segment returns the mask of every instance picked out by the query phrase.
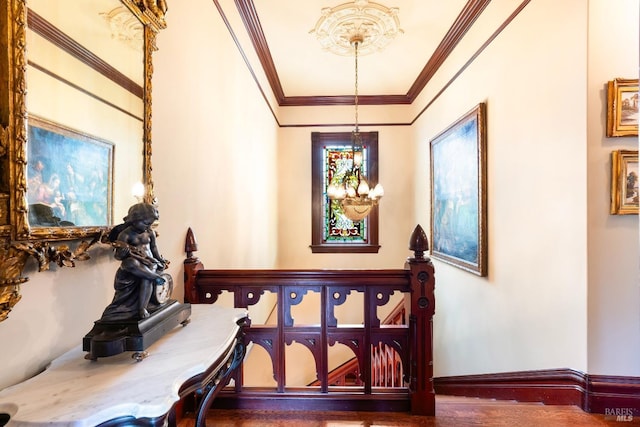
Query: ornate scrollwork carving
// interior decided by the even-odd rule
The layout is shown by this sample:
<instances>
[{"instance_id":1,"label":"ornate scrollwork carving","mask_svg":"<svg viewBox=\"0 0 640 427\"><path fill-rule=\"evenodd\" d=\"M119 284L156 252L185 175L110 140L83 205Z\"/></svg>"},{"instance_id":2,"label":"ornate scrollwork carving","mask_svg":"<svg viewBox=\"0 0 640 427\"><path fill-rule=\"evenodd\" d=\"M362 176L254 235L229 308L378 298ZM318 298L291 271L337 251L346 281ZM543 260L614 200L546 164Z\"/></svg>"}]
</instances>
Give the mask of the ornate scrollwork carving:
<instances>
[{"instance_id":1,"label":"ornate scrollwork carving","mask_svg":"<svg viewBox=\"0 0 640 427\"><path fill-rule=\"evenodd\" d=\"M52 262L60 267L75 267L75 261L83 261L91 259L87 251L99 241L101 240L102 235L98 235L89 241L81 241L73 251L68 244L62 244L55 246L46 241L30 242L17 242L12 245L15 249L26 253L36 259L39 265L39 271L45 271L50 269Z\"/></svg>"},{"instance_id":2,"label":"ornate scrollwork carving","mask_svg":"<svg viewBox=\"0 0 640 427\"><path fill-rule=\"evenodd\" d=\"M166 15L168 8L165 0L121 0L145 25L149 25L155 32L166 27L165 15Z\"/></svg>"},{"instance_id":3,"label":"ornate scrollwork carving","mask_svg":"<svg viewBox=\"0 0 640 427\"><path fill-rule=\"evenodd\" d=\"M154 192L154 183L152 177L152 163L151 159L152 155L152 99L153 51L157 49L156 44L156 32L147 27L145 29L145 63L144 67L145 79L144 104L144 114L145 116L143 134L144 143L143 168L143 175L146 183L145 194L145 202L155 204L157 201Z\"/></svg>"},{"instance_id":4,"label":"ornate scrollwork carving","mask_svg":"<svg viewBox=\"0 0 640 427\"><path fill-rule=\"evenodd\" d=\"M39 271L49 270L52 264L62 267L74 267L76 262L89 259L88 250L99 241L108 230L103 227L30 227L28 219L27 184L27 81L26 77L27 63L27 0L9 0L5 7L0 8L0 25L5 31L0 32L0 44L6 47L7 54L0 57L0 322L7 318L10 311L20 299L20 284L27 282L29 277L22 277L22 271L31 256L37 261ZM151 156L151 80L153 69L151 56L156 47L156 33L166 27L167 0L120 0L144 26L144 74L145 84L143 98L144 107L143 142L144 146L143 177L146 187L145 201L153 202L155 198L153 191ZM61 242L71 242L74 248Z\"/></svg>"},{"instance_id":5,"label":"ornate scrollwork carving","mask_svg":"<svg viewBox=\"0 0 640 427\"><path fill-rule=\"evenodd\" d=\"M164 18L168 8L167 7L166 1L162 0L143 0L143 4L145 8L149 10L159 19L164 20Z\"/></svg>"},{"instance_id":6,"label":"ornate scrollwork carving","mask_svg":"<svg viewBox=\"0 0 640 427\"><path fill-rule=\"evenodd\" d=\"M27 30L26 21L26 0L19 0L12 2L12 10L7 17L7 24L10 28L8 41L11 42L10 60L9 67L13 69L10 83L13 89L13 95L8 101L8 107L11 112L10 118L13 122L13 127L10 132L9 140L15 137L15 141L8 141L9 158L14 157L8 160L14 173L10 175L9 180L11 198L10 203L11 209L10 213L14 236L20 239L28 238L29 230L27 212L26 185L26 169L27 115L26 96L27 92L26 71L27 66L26 49L27 42L26 35Z\"/></svg>"},{"instance_id":7,"label":"ornate scrollwork carving","mask_svg":"<svg viewBox=\"0 0 640 427\"><path fill-rule=\"evenodd\" d=\"M0 157L5 157L8 151L8 147L9 133L8 127L0 126Z\"/></svg>"},{"instance_id":8,"label":"ornate scrollwork carving","mask_svg":"<svg viewBox=\"0 0 640 427\"><path fill-rule=\"evenodd\" d=\"M28 277L22 276L22 272L29 257L33 257L38 263L38 271L45 271L50 269L51 264L55 264L60 267L75 267L77 261L90 260L88 250L102 239L102 235L98 235L91 240L82 241L72 250L68 244L53 245L48 241L24 242L17 242L0 246L0 322L6 319L13 308L21 299L20 290L20 285L28 281Z\"/></svg>"},{"instance_id":9,"label":"ornate scrollwork carving","mask_svg":"<svg viewBox=\"0 0 640 427\"><path fill-rule=\"evenodd\" d=\"M28 280L28 278L22 277L21 273L28 258L28 254L13 247L0 247L0 321L5 320L12 309L21 298L20 291L20 285Z\"/></svg>"}]
</instances>

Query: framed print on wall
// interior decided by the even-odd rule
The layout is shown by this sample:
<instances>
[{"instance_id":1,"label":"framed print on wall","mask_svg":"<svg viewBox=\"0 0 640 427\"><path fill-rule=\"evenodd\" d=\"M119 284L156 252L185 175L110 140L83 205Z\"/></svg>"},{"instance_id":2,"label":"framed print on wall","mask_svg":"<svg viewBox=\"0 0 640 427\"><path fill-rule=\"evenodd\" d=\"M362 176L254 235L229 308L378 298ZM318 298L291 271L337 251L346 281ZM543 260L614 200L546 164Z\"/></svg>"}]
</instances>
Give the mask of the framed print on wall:
<instances>
[{"instance_id":1,"label":"framed print on wall","mask_svg":"<svg viewBox=\"0 0 640 427\"><path fill-rule=\"evenodd\" d=\"M612 152L611 157L611 202L610 213L615 215L638 214L639 210L638 175L639 171L638 162L638 150L617 150Z\"/></svg>"},{"instance_id":2,"label":"framed print on wall","mask_svg":"<svg viewBox=\"0 0 640 427\"><path fill-rule=\"evenodd\" d=\"M33 227L105 227L112 224L112 195L114 147L112 143L49 121L29 116L28 137L29 137L27 179L27 198L29 205L29 224Z\"/></svg>"},{"instance_id":3,"label":"framed print on wall","mask_svg":"<svg viewBox=\"0 0 640 427\"><path fill-rule=\"evenodd\" d=\"M638 136L638 90L639 88L638 79L627 79L617 78L608 82L607 95L607 137L634 136Z\"/></svg>"},{"instance_id":4,"label":"framed print on wall","mask_svg":"<svg viewBox=\"0 0 640 427\"><path fill-rule=\"evenodd\" d=\"M431 211L431 255L436 258L465 270L481 276L487 276L487 249L486 164L486 103L480 103L470 111L430 141Z\"/></svg>"}]
</instances>

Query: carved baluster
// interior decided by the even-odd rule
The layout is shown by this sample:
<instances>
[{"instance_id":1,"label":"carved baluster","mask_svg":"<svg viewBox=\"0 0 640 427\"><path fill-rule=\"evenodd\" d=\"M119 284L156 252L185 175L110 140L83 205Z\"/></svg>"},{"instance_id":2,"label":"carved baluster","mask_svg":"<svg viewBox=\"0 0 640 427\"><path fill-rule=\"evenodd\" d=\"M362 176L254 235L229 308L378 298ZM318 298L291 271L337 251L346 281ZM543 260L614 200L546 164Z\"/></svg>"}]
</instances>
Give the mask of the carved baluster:
<instances>
[{"instance_id":1,"label":"carved baluster","mask_svg":"<svg viewBox=\"0 0 640 427\"><path fill-rule=\"evenodd\" d=\"M285 336L284 332L285 318L285 312L290 313L290 308L287 303L284 302L289 300L284 294L288 292L285 286L279 286L278 290L277 311L278 315L277 326L277 342L275 346L275 351L273 356L275 359L277 368L275 372L275 379L277 383L277 393L284 393L285 387L286 372L285 365Z\"/></svg>"},{"instance_id":2,"label":"carved baluster","mask_svg":"<svg viewBox=\"0 0 640 427\"><path fill-rule=\"evenodd\" d=\"M185 240L185 251L188 257L183 261L184 269L184 298L185 302L194 303L200 303L199 297L197 292L196 281L197 271L204 269L204 265L200 262L199 258L192 254L198 250L198 246L194 235L191 228L189 228Z\"/></svg>"},{"instance_id":3,"label":"carved baluster","mask_svg":"<svg viewBox=\"0 0 640 427\"><path fill-rule=\"evenodd\" d=\"M406 267L410 270L411 282L411 303L410 328L412 348L411 349L410 376L411 410L414 415L435 415L435 394L433 382L433 335L432 322L435 311L435 302L434 293L435 285L434 268L430 258L423 256L429 248L427 236L419 224L415 229L410 238L409 249L414 251L414 257L408 258Z\"/></svg>"},{"instance_id":4,"label":"carved baluster","mask_svg":"<svg viewBox=\"0 0 640 427\"><path fill-rule=\"evenodd\" d=\"M373 381L371 369L373 365L373 360L372 356L373 350L372 345L371 332L372 324L379 324L379 320L377 317L377 312L375 300L376 298L376 293L373 287L367 286L364 293L364 305L363 309L364 315L364 327L363 346L365 350L363 354L363 358L361 368L361 375L364 386L364 393L369 396L372 392L372 381Z\"/></svg>"}]
</instances>

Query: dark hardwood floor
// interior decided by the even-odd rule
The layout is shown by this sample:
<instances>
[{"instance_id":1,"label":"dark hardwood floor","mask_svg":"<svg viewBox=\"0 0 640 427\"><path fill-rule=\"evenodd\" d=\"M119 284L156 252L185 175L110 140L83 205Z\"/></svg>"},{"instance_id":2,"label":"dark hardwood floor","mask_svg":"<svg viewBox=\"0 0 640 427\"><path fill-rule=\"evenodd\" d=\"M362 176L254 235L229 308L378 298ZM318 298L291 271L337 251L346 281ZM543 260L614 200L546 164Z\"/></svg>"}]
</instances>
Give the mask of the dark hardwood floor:
<instances>
[{"instance_id":1,"label":"dark hardwood floor","mask_svg":"<svg viewBox=\"0 0 640 427\"><path fill-rule=\"evenodd\" d=\"M559 426L584 427L599 426L640 426L640 418L629 422L617 421L598 414L589 414L574 406L549 406L537 403L523 403L485 399L447 396L438 395L436 399L436 417L413 416L403 413L337 412L309 412L295 411L289 412L237 410L211 410L207 417L207 427L354 427L358 426L375 427L431 427L502 426L506 427L517 426L529 427L546 426L554 427ZM194 420L188 416L179 422L179 427L194 427Z\"/></svg>"}]
</instances>

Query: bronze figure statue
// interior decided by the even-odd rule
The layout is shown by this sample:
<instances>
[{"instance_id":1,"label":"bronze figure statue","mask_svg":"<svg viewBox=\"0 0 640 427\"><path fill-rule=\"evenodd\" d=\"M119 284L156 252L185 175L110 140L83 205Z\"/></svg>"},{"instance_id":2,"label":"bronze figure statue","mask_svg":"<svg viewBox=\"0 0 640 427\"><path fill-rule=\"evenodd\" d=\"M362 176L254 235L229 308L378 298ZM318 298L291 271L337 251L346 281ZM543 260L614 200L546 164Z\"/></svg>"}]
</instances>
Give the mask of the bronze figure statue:
<instances>
[{"instance_id":1,"label":"bronze figure statue","mask_svg":"<svg viewBox=\"0 0 640 427\"><path fill-rule=\"evenodd\" d=\"M162 286L167 280L161 274L168 265L168 261L160 255L157 248L155 231L151 229L152 224L159 218L158 210L154 205L146 203L139 203L130 207L128 214L124 219L124 223L113 228L108 237L109 241L115 249L115 258L121 261L121 265L116 274L114 282L115 293L112 303L105 309L101 319L107 321L142 319L149 317L149 310L155 311L161 301L150 301L156 286Z\"/></svg>"},{"instance_id":2,"label":"bronze figure statue","mask_svg":"<svg viewBox=\"0 0 640 427\"><path fill-rule=\"evenodd\" d=\"M178 324L186 325L191 312L190 304L182 304L170 298L173 284L170 274L164 272L169 262L160 255L156 241L156 234L152 227L153 223L160 218L156 205L142 202L131 206L123 223L114 227L107 236L107 241L114 249L114 256L121 263L115 275L114 284L115 293L112 301L104 310L100 319L96 321L94 327L83 339L83 349L90 353L84 357L91 360L117 354L127 351L135 351L133 357L140 360L146 357L146 348Z\"/></svg>"}]
</instances>

